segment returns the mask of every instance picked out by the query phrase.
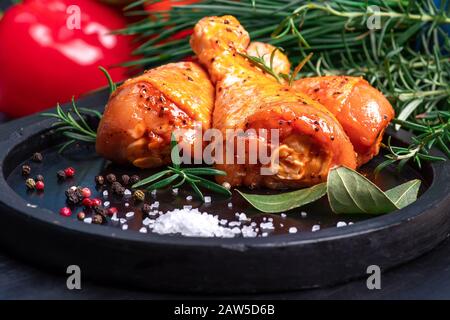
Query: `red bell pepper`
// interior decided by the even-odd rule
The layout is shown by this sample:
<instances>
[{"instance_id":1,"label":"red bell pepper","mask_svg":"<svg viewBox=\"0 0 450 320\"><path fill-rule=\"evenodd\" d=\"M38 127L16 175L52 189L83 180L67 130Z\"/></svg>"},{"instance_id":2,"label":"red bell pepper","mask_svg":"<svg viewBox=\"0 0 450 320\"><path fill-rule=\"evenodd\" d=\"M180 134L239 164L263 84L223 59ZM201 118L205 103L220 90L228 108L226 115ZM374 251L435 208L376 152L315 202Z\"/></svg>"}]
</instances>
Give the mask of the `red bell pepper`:
<instances>
[{"instance_id":1,"label":"red bell pepper","mask_svg":"<svg viewBox=\"0 0 450 320\"><path fill-rule=\"evenodd\" d=\"M81 94L105 85L105 79L98 66L108 68L114 81L125 80L128 76L126 68L113 66L128 60L132 60L131 38L109 33L114 30L126 27L126 20L113 9L98 2L86 0L26 0L8 9L0 21L0 110L13 117L21 116L36 112L52 106L56 103L69 101L73 95L77 97Z\"/></svg>"}]
</instances>

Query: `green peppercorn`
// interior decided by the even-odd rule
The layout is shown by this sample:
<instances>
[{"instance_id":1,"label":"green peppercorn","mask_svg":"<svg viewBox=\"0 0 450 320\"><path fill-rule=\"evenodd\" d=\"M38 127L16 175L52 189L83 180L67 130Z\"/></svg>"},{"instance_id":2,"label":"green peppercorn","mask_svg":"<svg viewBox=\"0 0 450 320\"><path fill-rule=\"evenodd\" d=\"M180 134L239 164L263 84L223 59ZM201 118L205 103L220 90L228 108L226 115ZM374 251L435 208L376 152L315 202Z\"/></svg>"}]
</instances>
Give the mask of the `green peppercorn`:
<instances>
[{"instance_id":1,"label":"green peppercorn","mask_svg":"<svg viewBox=\"0 0 450 320\"><path fill-rule=\"evenodd\" d=\"M36 183L34 179L30 178L28 178L25 183L26 183L26 187L30 190L31 190L35 189Z\"/></svg>"},{"instance_id":2,"label":"green peppercorn","mask_svg":"<svg viewBox=\"0 0 450 320\"><path fill-rule=\"evenodd\" d=\"M141 190L137 190L133 193L133 197L135 201L144 201L145 199L145 192Z\"/></svg>"}]
</instances>

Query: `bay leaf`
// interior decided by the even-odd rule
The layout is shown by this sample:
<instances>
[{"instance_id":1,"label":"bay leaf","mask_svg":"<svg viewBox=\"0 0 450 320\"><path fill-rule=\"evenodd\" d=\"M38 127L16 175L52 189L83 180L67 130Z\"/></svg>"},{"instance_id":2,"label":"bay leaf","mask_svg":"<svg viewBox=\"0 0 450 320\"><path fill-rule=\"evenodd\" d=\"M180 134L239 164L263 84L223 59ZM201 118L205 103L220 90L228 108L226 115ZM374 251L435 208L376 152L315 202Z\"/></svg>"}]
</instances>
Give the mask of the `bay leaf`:
<instances>
[{"instance_id":1,"label":"bay leaf","mask_svg":"<svg viewBox=\"0 0 450 320\"><path fill-rule=\"evenodd\" d=\"M407 206L417 200L417 197L421 183L420 179L416 179L409 181L391 189L384 192L398 208L402 208Z\"/></svg>"},{"instance_id":2,"label":"bay leaf","mask_svg":"<svg viewBox=\"0 0 450 320\"><path fill-rule=\"evenodd\" d=\"M261 195L244 193L238 190L239 194L255 208L265 213L279 213L294 209L315 201L326 195L327 187L326 183L321 183L311 187L290 192L273 195Z\"/></svg>"},{"instance_id":3,"label":"bay leaf","mask_svg":"<svg viewBox=\"0 0 450 320\"><path fill-rule=\"evenodd\" d=\"M329 202L333 212L340 214L353 214L357 213L372 214L383 214L399 209L385 193L369 180L357 172L346 167L341 166L330 170L327 183L327 189Z\"/></svg>"}]
</instances>

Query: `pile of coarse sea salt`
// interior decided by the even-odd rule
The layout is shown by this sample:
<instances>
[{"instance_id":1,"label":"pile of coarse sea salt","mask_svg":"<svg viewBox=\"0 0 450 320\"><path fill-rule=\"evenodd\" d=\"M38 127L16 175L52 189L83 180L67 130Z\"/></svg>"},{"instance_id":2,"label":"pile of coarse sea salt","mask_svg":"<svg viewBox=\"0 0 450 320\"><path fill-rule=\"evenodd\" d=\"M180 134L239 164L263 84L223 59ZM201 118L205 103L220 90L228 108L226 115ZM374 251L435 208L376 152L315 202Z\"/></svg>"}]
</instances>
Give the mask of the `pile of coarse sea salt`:
<instances>
[{"instance_id":1,"label":"pile of coarse sea salt","mask_svg":"<svg viewBox=\"0 0 450 320\"><path fill-rule=\"evenodd\" d=\"M163 214L154 220L154 222L149 224L149 228L154 232L160 234L180 234L184 236L199 237L214 237L231 238L240 235L244 237L256 237L258 232L255 224L244 225L239 221L228 222L219 219L217 215L212 215L205 212L201 213L198 209L186 208L180 209L174 209ZM242 215L241 213L238 220L244 220ZM244 219L248 221L246 217Z\"/></svg>"}]
</instances>

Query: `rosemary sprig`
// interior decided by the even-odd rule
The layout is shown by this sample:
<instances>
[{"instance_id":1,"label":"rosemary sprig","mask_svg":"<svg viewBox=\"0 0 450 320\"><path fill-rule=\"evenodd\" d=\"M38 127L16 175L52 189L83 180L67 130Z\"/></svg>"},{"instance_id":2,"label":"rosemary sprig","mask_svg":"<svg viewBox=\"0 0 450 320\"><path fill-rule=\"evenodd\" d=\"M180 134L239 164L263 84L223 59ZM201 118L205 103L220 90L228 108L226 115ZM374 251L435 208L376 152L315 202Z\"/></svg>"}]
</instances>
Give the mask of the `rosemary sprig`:
<instances>
[{"instance_id":1,"label":"rosemary sprig","mask_svg":"<svg viewBox=\"0 0 450 320\"><path fill-rule=\"evenodd\" d=\"M108 82L110 93L110 95L112 95L116 89L117 87L116 83L112 80L112 78L109 73L104 67L100 66L99 65L99 70L104 74Z\"/></svg>"},{"instance_id":2,"label":"rosemary sprig","mask_svg":"<svg viewBox=\"0 0 450 320\"><path fill-rule=\"evenodd\" d=\"M43 113L40 115L58 119L51 126L56 127L55 132L62 132L63 135L69 139L67 142L63 143L59 150L60 154L69 146L77 141L81 141L91 143L95 143L96 139L96 130L89 126L82 114L91 114L101 119L102 115L98 111L85 108L78 108L75 103L73 96L72 98L72 108L65 113L59 104L57 104L56 111L55 113ZM74 115L70 112L72 111Z\"/></svg>"},{"instance_id":3,"label":"rosemary sprig","mask_svg":"<svg viewBox=\"0 0 450 320\"><path fill-rule=\"evenodd\" d=\"M138 182L131 187L134 188L138 188L143 186L147 186L146 189L149 190L161 189L173 184L174 189L186 183L189 184L199 198L204 202L204 196L199 187L201 187L209 190L229 197L231 194L230 190L216 183L202 177L200 176L208 176L225 175L227 174L223 171L208 167L196 168L182 168L179 156L179 150L177 142L172 134L171 144L172 166L167 166L167 169L160 171Z\"/></svg>"},{"instance_id":4,"label":"rosemary sprig","mask_svg":"<svg viewBox=\"0 0 450 320\"><path fill-rule=\"evenodd\" d=\"M254 65L258 67L265 72L272 76L280 83L282 82L282 75L281 75L274 71L273 64L276 52L279 50L279 51L283 51L281 48L277 47L271 52L269 60L269 64L267 64L264 58L267 54L255 56L251 56L246 54L240 53L238 54L246 58Z\"/></svg>"},{"instance_id":5,"label":"rosemary sprig","mask_svg":"<svg viewBox=\"0 0 450 320\"><path fill-rule=\"evenodd\" d=\"M421 133L412 138L412 143L407 147L391 146L391 137L388 138L388 144L382 146L390 152L384 157L388 158L378 166L375 170L376 174L386 167L397 162L397 167L400 171L408 161L413 160L420 169L423 160L428 161L445 161L446 157L434 156L430 155L429 153L432 147L436 145L443 151L447 158L450 158L450 150L447 145L450 144L450 112L438 112L433 114L423 115L429 120L433 122L438 118L439 123L435 125L425 125L412 122L395 119L394 123L400 124L404 127L414 130Z\"/></svg>"}]
</instances>

